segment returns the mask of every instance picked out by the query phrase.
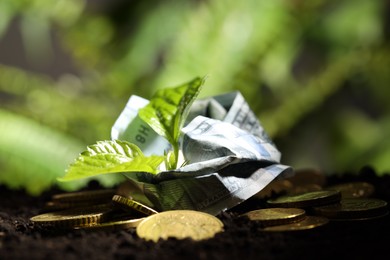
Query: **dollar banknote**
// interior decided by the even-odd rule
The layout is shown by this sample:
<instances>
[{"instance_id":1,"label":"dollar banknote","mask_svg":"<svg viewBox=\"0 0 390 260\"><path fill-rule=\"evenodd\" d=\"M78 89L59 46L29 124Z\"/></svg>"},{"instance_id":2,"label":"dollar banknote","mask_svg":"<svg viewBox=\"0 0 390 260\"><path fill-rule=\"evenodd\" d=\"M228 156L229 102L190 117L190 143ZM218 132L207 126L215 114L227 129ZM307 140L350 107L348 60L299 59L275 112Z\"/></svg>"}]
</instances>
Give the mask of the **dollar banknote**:
<instances>
[{"instance_id":1,"label":"dollar banknote","mask_svg":"<svg viewBox=\"0 0 390 260\"><path fill-rule=\"evenodd\" d=\"M132 173L124 173L128 178L128 187L133 187L128 191L133 198L160 211L176 209L191 209L205 212L215 215L244 201L260 191L274 179L279 176L291 173L291 166L280 164L281 154L266 133L240 92L233 92L222 95L195 101L192 107L185 126L182 130L181 153L186 164L178 169L167 171L162 171L156 175L142 172ZM163 138L159 136L138 117L137 110L147 104L147 100L132 96L124 109L113 126L111 138L125 140L138 144L145 154L163 154L170 144Z\"/></svg>"},{"instance_id":2,"label":"dollar banknote","mask_svg":"<svg viewBox=\"0 0 390 260\"><path fill-rule=\"evenodd\" d=\"M114 140L125 140L135 144L142 150L145 155L150 155L154 154L159 155L163 155L165 150L169 149L170 145L168 141L159 135L141 119L138 115L138 110L146 105L150 102L148 100L138 96L132 95L129 99L124 109L121 113L118 118L115 122L111 130L111 138Z\"/></svg>"}]
</instances>

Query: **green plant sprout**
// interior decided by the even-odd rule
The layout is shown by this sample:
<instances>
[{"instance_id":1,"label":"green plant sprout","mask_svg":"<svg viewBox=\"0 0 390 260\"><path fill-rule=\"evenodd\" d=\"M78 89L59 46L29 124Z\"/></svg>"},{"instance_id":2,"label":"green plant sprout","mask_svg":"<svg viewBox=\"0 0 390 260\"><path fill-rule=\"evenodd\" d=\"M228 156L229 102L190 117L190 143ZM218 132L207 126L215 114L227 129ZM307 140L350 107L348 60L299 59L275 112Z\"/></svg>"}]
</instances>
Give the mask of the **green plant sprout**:
<instances>
[{"instance_id":1,"label":"green plant sprout","mask_svg":"<svg viewBox=\"0 0 390 260\"><path fill-rule=\"evenodd\" d=\"M86 151L81 153L74 163L70 164L66 171L66 175L57 179L60 181L69 181L98 175L102 174L126 172L146 172L156 174L159 172L159 166L163 161L167 170L177 169L178 164L180 144L181 129L188 115L190 107L198 95L204 82L204 78L197 77L189 82L174 88L167 88L158 90L152 97L149 103L143 108L138 111L140 118L144 121L158 134L166 139L170 144L173 150L165 151L163 156L157 155L145 156L139 147L132 143L122 140L111 140L99 141L95 144L88 146Z\"/></svg>"}]
</instances>

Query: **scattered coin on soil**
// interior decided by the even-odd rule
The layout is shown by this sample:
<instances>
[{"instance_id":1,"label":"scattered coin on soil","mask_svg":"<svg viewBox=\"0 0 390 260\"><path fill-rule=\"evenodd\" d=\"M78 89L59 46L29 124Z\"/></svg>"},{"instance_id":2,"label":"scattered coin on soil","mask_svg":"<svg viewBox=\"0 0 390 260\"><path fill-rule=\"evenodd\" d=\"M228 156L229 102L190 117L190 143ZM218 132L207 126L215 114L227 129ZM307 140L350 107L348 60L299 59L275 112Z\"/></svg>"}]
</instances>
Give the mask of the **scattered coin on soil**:
<instances>
[{"instance_id":1,"label":"scattered coin on soil","mask_svg":"<svg viewBox=\"0 0 390 260\"><path fill-rule=\"evenodd\" d=\"M298 231L302 230L306 230L316 228L324 225L328 223L329 221L327 218L318 216L306 216L303 220L289 224L266 227L262 231L275 232Z\"/></svg>"},{"instance_id":2,"label":"scattered coin on soil","mask_svg":"<svg viewBox=\"0 0 390 260\"><path fill-rule=\"evenodd\" d=\"M58 211L47 213L37 215L30 218L31 221L37 224L46 225L51 225L57 228L72 228L78 226L84 226L96 224L102 222L104 215L112 210L110 206L105 204L106 205L97 205L81 208L70 209L66 210Z\"/></svg>"},{"instance_id":3,"label":"scattered coin on soil","mask_svg":"<svg viewBox=\"0 0 390 260\"><path fill-rule=\"evenodd\" d=\"M124 197L120 195L114 195L112 198L113 203L117 203L116 204L121 206L124 210L135 210L139 212L143 213L146 215L150 215L158 213L157 211L141 203L129 198Z\"/></svg>"},{"instance_id":4,"label":"scattered coin on soil","mask_svg":"<svg viewBox=\"0 0 390 260\"><path fill-rule=\"evenodd\" d=\"M338 203L314 208L314 214L324 216L332 220L363 220L381 217L386 216L388 213L387 202L383 200L379 199L369 198L361 198L353 199L349 198L347 199L343 199Z\"/></svg>"},{"instance_id":5,"label":"scattered coin on soil","mask_svg":"<svg viewBox=\"0 0 390 260\"><path fill-rule=\"evenodd\" d=\"M339 202L341 198L341 192L334 190L322 190L320 191L314 191L296 195L286 195L282 196L272 199L267 200L268 205L272 207L292 207L301 208L318 206L328 204Z\"/></svg>"},{"instance_id":6,"label":"scattered coin on soil","mask_svg":"<svg viewBox=\"0 0 390 260\"><path fill-rule=\"evenodd\" d=\"M266 226L277 225L287 224L300 221L300 220L304 219L306 215L305 210L297 208L267 208L261 209L251 211L246 213L241 216L246 217L250 220L259 222Z\"/></svg>"},{"instance_id":7,"label":"scattered coin on soil","mask_svg":"<svg viewBox=\"0 0 390 260\"><path fill-rule=\"evenodd\" d=\"M217 233L223 231L223 223L216 217L207 213L190 210L171 210L152 215L144 219L137 227L136 232L139 237L156 242L160 239L167 239L171 237L173 238L180 239L190 238L194 240L201 240L211 238Z\"/></svg>"}]
</instances>

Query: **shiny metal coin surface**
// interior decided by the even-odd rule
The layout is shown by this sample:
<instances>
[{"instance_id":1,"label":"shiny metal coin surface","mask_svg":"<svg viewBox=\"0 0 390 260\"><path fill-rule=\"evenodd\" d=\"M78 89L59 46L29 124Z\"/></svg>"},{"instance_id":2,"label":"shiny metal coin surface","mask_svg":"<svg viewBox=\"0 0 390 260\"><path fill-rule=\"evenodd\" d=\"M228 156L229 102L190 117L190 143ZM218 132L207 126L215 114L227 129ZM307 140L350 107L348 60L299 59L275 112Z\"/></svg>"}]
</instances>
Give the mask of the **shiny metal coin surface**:
<instances>
[{"instance_id":1,"label":"shiny metal coin surface","mask_svg":"<svg viewBox=\"0 0 390 260\"><path fill-rule=\"evenodd\" d=\"M113 202L118 204L118 205L122 206L122 208L126 210L127 209L135 210L142 213L146 215L150 215L158 213L157 211L145 205L130 198L127 198L123 196L119 195L115 195L111 198Z\"/></svg>"},{"instance_id":2,"label":"shiny metal coin surface","mask_svg":"<svg viewBox=\"0 0 390 260\"><path fill-rule=\"evenodd\" d=\"M171 210L152 215L144 219L137 227L136 232L139 237L156 242L160 239L165 239L172 238L181 239L190 238L194 240L201 240L211 238L217 233L223 231L223 223L216 217L207 213L190 210Z\"/></svg>"},{"instance_id":3,"label":"shiny metal coin surface","mask_svg":"<svg viewBox=\"0 0 390 260\"><path fill-rule=\"evenodd\" d=\"M339 202L341 198L341 192L334 190L322 190L320 191L314 191L296 195L287 195L278 197L274 199L269 199L267 202L269 206L276 207L292 207L301 208L317 206Z\"/></svg>"},{"instance_id":4,"label":"shiny metal coin surface","mask_svg":"<svg viewBox=\"0 0 390 260\"><path fill-rule=\"evenodd\" d=\"M246 217L250 220L259 222L266 226L286 224L297 222L305 218L306 214L305 210L297 208L267 208L263 209L260 209L248 212L241 216Z\"/></svg>"},{"instance_id":5,"label":"shiny metal coin surface","mask_svg":"<svg viewBox=\"0 0 390 260\"><path fill-rule=\"evenodd\" d=\"M387 202L383 200L379 199L371 198L359 198L355 199L343 199L338 203L324 206L320 207L315 207L314 210L315 214L319 215L324 216L332 220L364 220L386 216L388 213Z\"/></svg>"},{"instance_id":6,"label":"shiny metal coin surface","mask_svg":"<svg viewBox=\"0 0 390 260\"><path fill-rule=\"evenodd\" d=\"M56 202L72 202L74 203L80 201L86 201L90 202L99 201L106 201L111 199L114 194L115 196L115 190L113 189L104 189L100 190L94 190L86 191L72 192L56 194L52 196L52 200Z\"/></svg>"},{"instance_id":7,"label":"shiny metal coin surface","mask_svg":"<svg viewBox=\"0 0 390 260\"><path fill-rule=\"evenodd\" d=\"M307 230L319 227L324 225L328 223L329 219L319 216L307 216L301 221L289 224L266 227L262 230L264 231L273 232L277 232L296 231Z\"/></svg>"},{"instance_id":8,"label":"shiny metal coin surface","mask_svg":"<svg viewBox=\"0 0 390 260\"><path fill-rule=\"evenodd\" d=\"M79 230L81 229L86 230L94 230L92 231L99 230L108 230L106 231L115 230L124 230L133 229L137 227L139 223L140 223L146 218L137 218L135 219L131 219L116 221L112 221L99 223L89 224L91 225L78 226L74 227L74 229Z\"/></svg>"},{"instance_id":9,"label":"shiny metal coin surface","mask_svg":"<svg viewBox=\"0 0 390 260\"><path fill-rule=\"evenodd\" d=\"M111 207L107 205L97 205L88 207L64 210L53 212L46 213L34 216L29 219L36 224L51 225L60 228L70 228L78 226L83 226L95 224L101 222L104 217L104 215L111 211Z\"/></svg>"}]
</instances>

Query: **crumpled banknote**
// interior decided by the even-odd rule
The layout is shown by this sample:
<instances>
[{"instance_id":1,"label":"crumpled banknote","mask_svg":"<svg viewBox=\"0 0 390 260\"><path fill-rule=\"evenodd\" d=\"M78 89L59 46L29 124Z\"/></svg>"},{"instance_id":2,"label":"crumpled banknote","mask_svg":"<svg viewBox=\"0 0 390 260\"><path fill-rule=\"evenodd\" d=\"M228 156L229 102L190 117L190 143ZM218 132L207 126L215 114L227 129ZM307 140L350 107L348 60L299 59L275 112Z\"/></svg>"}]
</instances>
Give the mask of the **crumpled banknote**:
<instances>
[{"instance_id":1,"label":"crumpled banknote","mask_svg":"<svg viewBox=\"0 0 390 260\"><path fill-rule=\"evenodd\" d=\"M216 215L246 200L260 191L272 181L279 176L290 174L293 169L289 166L280 164L281 154L266 133L260 123L239 91L194 101L185 125L182 131L181 151L183 166L171 171L164 170L156 175L143 172L123 173L129 178L124 186L127 193L134 199L159 211L178 209L188 209L201 211ZM132 95L112 128L111 138L129 141L139 146L145 155L163 155L170 145L165 139L157 134L144 122L138 116L138 110L148 104L148 100Z\"/></svg>"}]
</instances>

